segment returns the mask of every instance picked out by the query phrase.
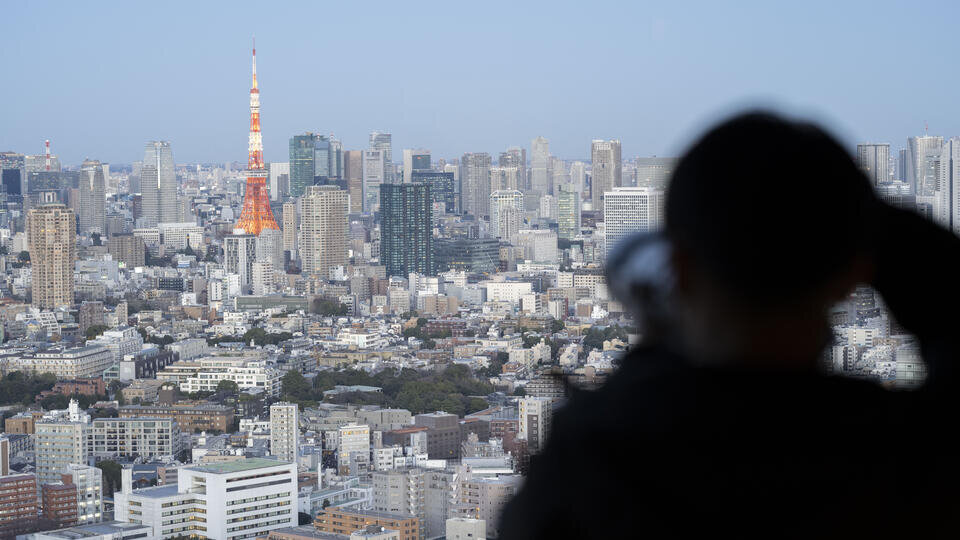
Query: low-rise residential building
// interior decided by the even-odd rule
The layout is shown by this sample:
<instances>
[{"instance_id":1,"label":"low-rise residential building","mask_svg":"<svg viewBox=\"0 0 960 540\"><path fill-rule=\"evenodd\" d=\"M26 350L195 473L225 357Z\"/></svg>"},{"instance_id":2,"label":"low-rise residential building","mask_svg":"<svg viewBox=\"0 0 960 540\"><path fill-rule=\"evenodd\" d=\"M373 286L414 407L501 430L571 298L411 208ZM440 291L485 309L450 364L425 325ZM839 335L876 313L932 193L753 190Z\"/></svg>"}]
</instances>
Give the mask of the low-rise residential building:
<instances>
[{"instance_id":1,"label":"low-rise residential building","mask_svg":"<svg viewBox=\"0 0 960 540\"><path fill-rule=\"evenodd\" d=\"M253 360L243 357L205 357L192 360L175 362L157 373L157 379L176 383L181 391L189 393L215 391L220 381L227 380L235 382L240 389L259 389L271 396L279 396L281 372L261 360Z\"/></svg>"},{"instance_id":2,"label":"low-rise residential building","mask_svg":"<svg viewBox=\"0 0 960 540\"><path fill-rule=\"evenodd\" d=\"M183 450L180 435L176 421L168 418L132 417L134 418L103 418L94 420L87 431L87 453L99 459L115 457L173 458Z\"/></svg>"},{"instance_id":3,"label":"low-rise residential building","mask_svg":"<svg viewBox=\"0 0 960 540\"><path fill-rule=\"evenodd\" d=\"M10 371L16 370L35 373L51 373L61 380L69 380L87 377L98 377L113 363L114 357L110 350L100 345L86 345L81 347L69 348L51 348L32 353L25 354L17 358L10 360Z\"/></svg>"},{"instance_id":4,"label":"low-rise residential building","mask_svg":"<svg viewBox=\"0 0 960 540\"><path fill-rule=\"evenodd\" d=\"M234 411L231 407L204 403L178 403L170 405L132 405L122 406L119 410L119 418L147 417L172 419L176 421L178 428L183 432L217 431L226 432L233 423Z\"/></svg>"},{"instance_id":5,"label":"low-rise residential building","mask_svg":"<svg viewBox=\"0 0 960 540\"><path fill-rule=\"evenodd\" d=\"M399 532L399 540L421 540L421 527L420 520L415 516L406 514L383 512L372 510L347 510L339 508L328 508L322 510L318 513L314 522L316 529L322 532L349 535L370 525L375 525Z\"/></svg>"}]
</instances>

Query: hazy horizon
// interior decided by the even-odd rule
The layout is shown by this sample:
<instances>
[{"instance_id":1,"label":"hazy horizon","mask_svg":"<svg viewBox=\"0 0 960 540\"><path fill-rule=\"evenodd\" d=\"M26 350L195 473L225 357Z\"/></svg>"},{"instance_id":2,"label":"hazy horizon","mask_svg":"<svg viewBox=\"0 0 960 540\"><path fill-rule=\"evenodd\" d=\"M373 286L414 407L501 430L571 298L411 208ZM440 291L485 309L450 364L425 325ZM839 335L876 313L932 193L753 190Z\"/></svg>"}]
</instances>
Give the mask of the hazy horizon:
<instances>
[{"instance_id":1,"label":"hazy horizon","mask_svg":"<svg viewBox=\"0 0 960 540\"><path fill-rule=\"evenodd\" d=\"M588 159L591 138L620 138L624 157L677 154L694 134L721 115L744 107L765 106L822 120L848 145L870 140L902 147L907 136L923 134L925 121L932 135L960 135L960 120L953 115L957 77L949 68L950 24L960 7L950 4L915 10L905 3L770 5L758 1L734 5L630 3L603 10L587 5L485 3L482 9L441 3L391 4L301 4L276 7L265 3L191 4L176 2L161 5L16 2L5 5L8 23L0 54L7 77L0 94L7 112L0 134L0 149L38 155L46 138L66 166L90 157L118 164L141 160L146 140L170 140L177 163L246 161L251 36L256 35L266 161L286 161L288 137L306 131L336 135L347 149L365 149L370 130L392 132L395 162L403 148L429 148L436 157L453 158L465 152L499 152L510 146L527 147L534 136L548 137L552 153L564 159Z\"/></svg>"}]
</instances>

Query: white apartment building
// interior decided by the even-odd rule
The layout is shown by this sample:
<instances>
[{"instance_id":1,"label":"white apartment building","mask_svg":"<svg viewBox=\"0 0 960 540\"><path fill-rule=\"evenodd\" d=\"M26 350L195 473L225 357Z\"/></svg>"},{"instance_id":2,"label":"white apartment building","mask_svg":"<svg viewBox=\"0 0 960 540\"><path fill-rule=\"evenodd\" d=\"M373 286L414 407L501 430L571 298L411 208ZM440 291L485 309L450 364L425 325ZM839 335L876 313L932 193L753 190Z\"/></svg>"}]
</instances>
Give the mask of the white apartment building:
<instances>
[{"instance_id":1,"label":"white apartment building","mask_svg":"<svg viewBox=\"0 0 960 540\"><path fill-rule=\"evenodd\" d=\"M178 223L170 222L172 223L160 223L157 228L163 243L166 247L181 250L185 249L188 243L193 250L198 250L203 244L204 229L194 222Z\"/></svg>"},{"instance_id":2,"label":"white apartment building","mask_svg":"<svg viewBox=\"0 0 960 540\"><path fill-rule=\"evenodd\" d=\"M81 422L38 422L35 426L34 444L35 452L36 473L39 484L61 481L63 472L72 464L86 464L86 449L85 424Z\"/></svg>"},{"instance_id":3,"label":"white apartment building","mask_svg":"<svg viewBox=\"0 0 960 540\"><path fill-rule=\"evenodd\" d=\"M525 397L519 401L518 436L528 441L528 445L532 452L536 452L543 448L546 442L552 420L554 399L547 397Z\"/></svg>"},{"instance_id":4,"label":"white apartment building","mask_svg":"<svg viewBox=\"0 0 960 540\"><path fill-rule=\"evenodd\" d=\"M106 331L95 339L87 342L87 345L95 345L102 346L110 350L113 356L113 361L118 362L122 360L124 356L140 352L143 344L143 338L135 328L127 326L123 326Z\"/></svg>"},{"instance_id":5,"label":"white apartment building","mask_svg":"<svg viewBox=\"0 0 960 540\"><path fill-rule=\"evenodd\" d=\"M94 420L87 430L87 454L98 458L129 457L138 456L148 458L173 458L183 450L179 429L175 420L162 418L144 418L103 418Z\"/></svg>"},{"instance_id":6,"label":"white apartment building","mask_svg":"<svg viewBox=\"0 0 960 540\"><path fill-rule=\"evenodd\" d=\"M338 464L341 471L351 462L351 456L355 453L366 455L369 460L370 446L370 429L368 425L349 424L339 427L338 433Z\"/></svg>"},{"instance_id":7,"label":"white apartment building","mask_svg":"<svg viewBox=\"0 0 960 540\"><path fill-rule=\"evenodd\" d=\"M70 349L52 348L21 356L10 361L11 365L10 371L17 370L38 373L52 373L59 379L70 379L101 376L103 372L113 364L114 357L110 350L100 345L87 345Z\"/></svg>"},{"instance_id":8,"label":"white apartment building","mask_svg":"<svg viewBox=\"0 0 960 540\"><path fill-rule=\"evenodd\" d=\"M260 389L272 396L279 396L281 373L263 360L252 360L242 357L217 357L200 358L192 360L175 362L157 373L157 379L176 383L183 392L214 391L221 380L229 380L235 382L241 390L253 388Z\"/></svg>"},{"instance_id":9,"label":"white apartment building","mask_svg":"<svg viewBox=\"0 0 960 540\"><path fill-rule=\"evenodd\" d=\"M296 462L298 457L299 435L299 411L297 403L279 402L270 406L270 445L271 454L284 461Z\"/></svg>"},{"instance_id":10,"label":"white apartment building","mask_svg":"<svg viewBox=\"0 0 960 540\"><path fill-rule=\"evenodd\" d=\"M84 524L100 522L103 518L102 472L99 468L78 464L70 464L61 472L65 476L69 476L70 482L77 487L78 495L78 524Z\"/></svg>"},{"instance_id":11,"label":"white apartment building","mask_svg":"<svg viewBox=\"0 0 960 540\"><path fill-rule=\"evenodd\" d=\"M532 292L532 284L528 282L508 281L485 281L480 283L487 291L487 301L494 302L507 302L513 305L518 305L521 297Z\"/></svg>"},{"instance_id":12,"label":"white apartment building","mask_svg":"<svg viewBox=\"0 0 960 540\"><path fill-rule=\"evenodd\" d=\"M135 490L131 489L131 470L124 469L123 491L115 494L115 519L152 526L152 537L160 539L194 535L213 540L236 540L266 536L269 531L280 528L296 526L298 522L297 469L295 464L260 458L251 458L243 460L195 466L186 466L178 469L178 484Z\"/></svg>"}]
</instances>

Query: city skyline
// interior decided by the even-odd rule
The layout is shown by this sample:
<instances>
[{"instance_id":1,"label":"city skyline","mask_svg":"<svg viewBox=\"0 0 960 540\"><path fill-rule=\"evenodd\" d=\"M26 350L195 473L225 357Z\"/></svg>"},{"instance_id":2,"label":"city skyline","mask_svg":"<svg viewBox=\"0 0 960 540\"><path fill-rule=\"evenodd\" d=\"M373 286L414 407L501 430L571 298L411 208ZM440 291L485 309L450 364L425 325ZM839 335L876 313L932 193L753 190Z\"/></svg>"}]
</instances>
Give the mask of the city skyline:
<instances>
[{"instance_id":1,"label":"city skyline","mask_svg":"<svg viewBox=\"0 0 960 540\"><path fill-rule=\"evenodd\" d=\"M948 16L911 24L919 14L904 9L896 20L883 15L897 4L883 4L868 13L853 6L835 6L828 19L811 7L741 5L730 8L697 5L697 17L685 17L684 7L619 5L618 17L607 17L583 7L536 4L512 6L509 18L493 7L463 22L461 13L437 3L410 7L379 5L374 14L360 14L346 6L330 5L268 11L244 3L226 11L215 6L190 6L188 18L180 8L119 5L95 14L74 5L10 5L10 20L42 20L44 33L31 24L14 25L2 38L0 57L14 77L0 89L0 98L10 107L0 149L39 154L47 138L65 164L80 164L86 157L112 163L133 163L147 140L170 140L181 163L242 161L245 92L249 39L260 36L264 90L264 151L266 161L284 161L289 136L307 131L337 135L347 149L364 149L371 130L391 132L395 148L430 148L437 157L500 151L545 135L555 155L570 159L588 159L590 139L621 139L624 157L677 155L701 127L732 110L758 104L825 120L852 151L858 141L888 142L898 147L930 123L930 134L960 134L960 121L942 117L949 108L953 76L937 68L949 50ZM294 67L303 50L299 30L319 18L345 22L329 25L313 70ZM895 75L908 64L912 71L929 73L923 100L915 100L907 113L902 100L909 78ZM417 23L430 30L429 36L392 39L393 28ZM170 41L162 35L164 25L178 28L178 40ZM374 56L382 59L377 70L361 69ZM861 44L868 35L884 36L866 49ZM157 23L149 28L128 21L148 18ZM814 29L820 37L815 44L801 40ZM921 41L928 55L910 53ZM84 20L103 30L90 35ZM505 34L506 40L491 40L493 33ZM732 41L730 35L756 36Z\"/></svg>"}]
</instances>

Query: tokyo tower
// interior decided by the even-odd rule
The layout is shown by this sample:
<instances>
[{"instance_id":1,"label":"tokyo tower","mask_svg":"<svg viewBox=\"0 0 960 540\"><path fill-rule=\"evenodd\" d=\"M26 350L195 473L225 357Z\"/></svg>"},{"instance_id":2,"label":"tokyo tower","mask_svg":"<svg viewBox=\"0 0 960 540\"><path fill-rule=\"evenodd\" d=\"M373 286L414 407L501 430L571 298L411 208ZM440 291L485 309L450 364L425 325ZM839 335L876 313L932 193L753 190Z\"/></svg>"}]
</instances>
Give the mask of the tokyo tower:
<instances>
[{"instance_id":1,"label":"tokyo tower","mask_svg":"<svg viewBox=\"0 0 960 540\"><path fill-rule=\"evenodd\" d=\"M255 41L254 40L253 55L252 87L250 91L250 124L248 154L248 165L246 187L241 215L235 227L244 229L246 233L258 236L263 229L273 229L280 230L270 207L266 186L267 172L264 166L262 140L260 125L260 111L259 93L256 75Z\"/></svg>"}]
</instances>

